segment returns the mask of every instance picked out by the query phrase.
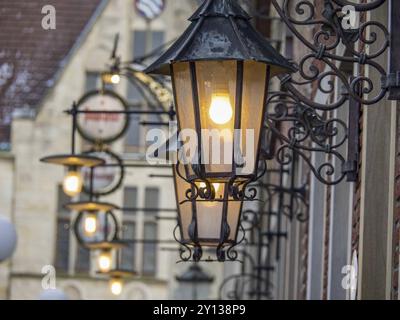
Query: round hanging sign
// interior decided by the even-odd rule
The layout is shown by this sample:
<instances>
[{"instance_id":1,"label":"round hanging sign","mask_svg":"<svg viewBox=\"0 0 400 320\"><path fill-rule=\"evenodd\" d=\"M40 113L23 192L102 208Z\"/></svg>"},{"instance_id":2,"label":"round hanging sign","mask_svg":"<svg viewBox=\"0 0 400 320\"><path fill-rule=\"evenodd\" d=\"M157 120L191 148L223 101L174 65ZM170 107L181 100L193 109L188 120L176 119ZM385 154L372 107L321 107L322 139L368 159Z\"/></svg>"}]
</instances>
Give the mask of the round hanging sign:
<instances>
[{"instance_id":1,"label":"round hanging sign","mask_svg":"<svg viewBox=\"0 0 400 320\"><path fill-rule=\"evenodd\" d=\"M146 19L149 20L153 20L160 16L163 12L165 7L165 0L135 0L135 6L138 13Z\"/></svg>"},{"instance_id":2,"label":"round hanging sign","mask_svg":"<svg viewBox=\"0 0 400 320\"><path fill-rule=\"evenodd\" d=\"M102 196L110 194L117 190L121 184L123 180L124 176L124 170L123 166L122 161L117 155L112 152L107 150L101 151L92 150L84 154L86 154L97 157L101 159L104 159L105 163L104 165L95 167L93 169L93 184L92 191L94 196ZM82 170L84 181L83 189L85 193L90 193L90 178L92 169L87 167L83 167Z\"/></svg>"},{"instance_id":3,"label":"round hanging sign","mask_svg":"<svg viewBox=\"0 0 400 320\"><path fill-rule=\"evenodd\" d=\"M125 113L112 113L115 112L122 112L128 110L128 106L124 99L114 92L108 90L100 91L96 91L87 92L78 102L77 107L79 111L88 111L88 113L78 113L77 120L77 129L84 139L94 143L108 143L113 142L120 138L125 132L129 125L129 115ZM106 111L103 113L97 111L99 111Z\"/></svg>"}]
</instances>

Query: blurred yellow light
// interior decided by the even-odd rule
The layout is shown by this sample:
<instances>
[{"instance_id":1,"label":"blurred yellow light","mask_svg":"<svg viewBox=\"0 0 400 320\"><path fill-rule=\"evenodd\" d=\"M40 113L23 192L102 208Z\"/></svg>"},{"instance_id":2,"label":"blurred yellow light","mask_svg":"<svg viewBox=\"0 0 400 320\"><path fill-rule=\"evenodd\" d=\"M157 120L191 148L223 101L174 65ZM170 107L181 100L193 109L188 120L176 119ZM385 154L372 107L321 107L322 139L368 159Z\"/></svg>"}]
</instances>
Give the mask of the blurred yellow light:
<instances>
[{"instance_id":1,"label":"blurred yellow light","mask_svg":"<svg viewBox=\"0 0 400 320\"><path fill-rule=\"evenodd\" d=\"M97 218L95 214L90 214L85 217L84 224L84 231L86 235L90 236L94 234L97 230Z\"/></svg>"},{"instance_id":2,"label":"blurred yellow light","mask_svg":"<svg viewBox=\"0 0 400 320\"><path fill-rule=\"evenodd\" d=\"M121 79L121 76L117 73L103 73L102 75L102 79L104 83L109 84L119 84Z\"/></svg>"},{"instance_id":3,"label":"blurred yellow light","mask_svg":"<svg viewBox=\"0 0 400 320\"><path fill-rule=\"evenodd\" d=\"M63 190L68 196L73 197L74 197L81 193L83 185L83 181L82 176L79 171L68 171L68 172L64 178L63 183Z\"/></svg>"},{"instance_id":4,"label":"blurred yellow light","mask_svg":"<svg viewBox=\"0 0 400 320\"><path fill-rule=\"evenodd\" d=\"M119 84L120 80L121 79L119 74L113 74L111 77L111 83L115 84Z\"/></svg>"},{"instance_id":5,"label":"blurred yellow light","mask_svg":"<svg viewBox=\"0 0 400 320\"><path fill-rule=\"evenodd\" d=\"M119 278L112 278L110 281L110 289L112 294L117 296L121 294L123 289L123 281Z\"/></svg>"},{"instance_id":6,"label":"blurred yellow light","mask_svg":"<svg viewBox=\"0 0 400 320\"><path fill-rule=\"evenodd\" d=\"M111 252L107 251L101 253L98 258L98 266L101 272L106 272L110 271L112 263L112 259Z\"/></svg>"},{"instance_id":7,"label":"blurred yellow light","mask_svg":"<svg viewBox=\"0 0 400 320\"><path fill-rule=\"evenodd\" d=\"M210 108L209 111L209 115L212 121L218 125L222 125L228 123L232 118L233 114L233 110L231 105L230 100L228 95L218 94L214 95L212 95Z\"/></svg>"}]
</instances>

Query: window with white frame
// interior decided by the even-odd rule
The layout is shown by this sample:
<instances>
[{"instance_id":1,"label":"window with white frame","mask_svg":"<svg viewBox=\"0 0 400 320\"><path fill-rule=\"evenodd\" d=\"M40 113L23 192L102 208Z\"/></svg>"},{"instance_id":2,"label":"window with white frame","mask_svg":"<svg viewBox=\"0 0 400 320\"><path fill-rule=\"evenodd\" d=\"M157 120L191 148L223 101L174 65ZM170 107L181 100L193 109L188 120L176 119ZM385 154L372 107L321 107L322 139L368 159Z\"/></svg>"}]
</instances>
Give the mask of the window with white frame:
<instances>
[{"instance_id":1,"label":"window with white frame","mask_svg":"<svg viewBox=\"0 0 400 320\"><path fill-rule=\"evenodd\" d=\"M87 71L86 73L85 88L85 92L87 92L100 89L102 88L102 84L101 73L96 71ZM113 90L114 88L113 84L109 83L105 83L105 88L109 90Z\"/></svg>"},{"instance_id":2,"label":"window with white frame","mask_svg":"<svg viewBox=\"0 0 400 320\"><path fill-rule=\"evenodd\" d=\"M70 202L70 198L64 193L62 187L60 186L58 187L57 202L57 237L56 244L55 265L58 271L67 273L69 269L70 243L70 214L69 210L65 209L64 205Z\"/></svg>"},{"instance_id":3,"label":"window with white frame","mask_svg":"<svg viewBox=\"0 0 400 320\"><path fill-rule=\"evenodd\" d=\"M144 240L152 241L157 239L157 229L156 216L158 211L159 203L159 189L157 188L150 187L145 189L145 207L146 211L144 213ZM154 275L156 272L156 262L157 244L150 242L145 242L143 250L143 274L150 275Z\"/></svg>"},{"instance_id":4,"label":"window with white frame","mask_svg":"<svg viewBox=\"0 0 400 320\"><path fill-rule=\"evenodd\" d=\"M137 200L138 193L136 187L124 187L124 194L123 207L129 209L124 212L123 222L124 220L123 234L122 236L124 240L131 239L137 239L137 234L136 230L137 224L137 211L134 209L138 207L138 198ZM136 264L136 258L135 260L137 243L133 242L128 244L129 245L122 250L122 255L121 262L123 269L137 271Z\"/></svg>"},{"instance_id":5,"label":"window with white frame","mask_svg":"<svg viewBox=\"0 0 400 320\"><path fill-rule=\"evenodd\" d=\"M75 238L72 235L72 216L70 211L63 206L71 201L71 198L64 193L62 186L58 186L57 207L57 237L56 244L55 265L58 271L67 273L71 271L75 273L88 273L90 269L90 251L82 246L77 245ZM73 270L69 270L72 263L73 265ZM82 196L80 200L84 200L84 196ZM72 248L76 248L76 250L71 250Z\"/></svg>"},{"instance_id":6,"label":"window with white frame","mask_svg":"<svg viewBox=\"0 0 400 320\"><path fill-rule=\"evenodd\" d=\"M159 209L159 189L155 187L146 187L144 190L144 197L143 201L138 201L138 187L124 187L124 208L128 208L124 212L123 222L124 220L123 237L125 240L129 239L134 240L127 247L122 250L122 266L127 269L136 271L140 274L147 276L155 276L157 271L157 245L155 241L158 239L156 216ZM139 208L138 204L143 202L143 209Z\"/></svg>"},{"instance_id":7,"label":"window with white frame","mask_svg":"<svg viewBox=\"0 0 400 320\"><path fill-rule=\"evenodd\" d=\"M137 153L142 150L145 132L144 133L141 127L140 122L145 120L149 122L159 122L159 116L149 115L148 117L132 114L130 117L130 124L125 140L125 153ZM146 101L144 97L146 91L129 81L127 88L127 98L130 104L133 109L143 109L147 108ZM132 46L133 59L143 57L146 53L146 43L148 35L146 30L135 30L132 34ZM149 46L153 51L163 45L165 36L164 31L150 31L150 35L149 39L151 43ZM150 60L145 62L150 64Z\"/></svg>"},{"instance_id":8,"label":"window with white frame","mask_svg":"<svg viewBox=\"0 0 400 320\"><path fill-rule=\"evenodd\" d=\"M78 244L75 262L75 272L80 273L86 273L90 271L90 250ZM79 201L89 201L89 197L86 193L82 193L81 192Z\"/></svg>"}]
</instances>

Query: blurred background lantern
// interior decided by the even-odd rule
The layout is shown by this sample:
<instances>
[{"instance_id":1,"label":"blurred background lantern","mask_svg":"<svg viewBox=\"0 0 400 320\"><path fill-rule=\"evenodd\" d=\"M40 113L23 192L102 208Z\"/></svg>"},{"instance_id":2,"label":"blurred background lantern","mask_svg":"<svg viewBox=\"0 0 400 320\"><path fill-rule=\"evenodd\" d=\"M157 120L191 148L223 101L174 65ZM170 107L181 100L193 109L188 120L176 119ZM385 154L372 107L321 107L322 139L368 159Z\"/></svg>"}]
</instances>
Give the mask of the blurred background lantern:
<instances>
[{"instance_id":1,"label":"blurred background lantern","mask_svg":"<svg viewBox=\"0 0 400 320\"><path fill-rule=\"evenodd\" d=\"M14 226L9 220L4 217L0 217L0 262L5 261L5 260L10 258L14 252L17 244L17 234Z\"/></svg>"},{"instance_id":2,"label":"blurred background lantern","mask_svg":"<svg viewBox=\"0 0 400 320\"><path fill-rule=\"evenodd\" d=\"M214 277L209 275L203 270L199 264L193 263L182 275L176 276L176 279L179 284L180 289L179 291L180 293L177 299L181 299L202 300L208 298L209 294L210 284L214 281Z\"/></svg>"}]
</instances>

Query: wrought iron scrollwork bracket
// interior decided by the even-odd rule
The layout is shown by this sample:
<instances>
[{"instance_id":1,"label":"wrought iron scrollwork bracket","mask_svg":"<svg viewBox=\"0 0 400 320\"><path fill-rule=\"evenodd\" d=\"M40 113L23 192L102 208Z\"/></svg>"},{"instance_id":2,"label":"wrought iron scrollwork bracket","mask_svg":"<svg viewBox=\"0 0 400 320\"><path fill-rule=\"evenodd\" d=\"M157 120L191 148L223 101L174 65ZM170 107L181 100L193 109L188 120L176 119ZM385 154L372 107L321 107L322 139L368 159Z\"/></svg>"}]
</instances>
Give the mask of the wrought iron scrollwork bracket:
<instances>
[{"instance_id":1,"label":"wrought iron scrollwork bracket","mask_svg":"<svg viewBox=\"0 0 400 320\"><path fill-rule=\"evenodd\" d=\"M359 123L360 111L363 106L373 105L380 101L389 93L389 98L400 99L400 39L389 32L386 26L377 21L360 21L358 28L345 28L346 10L351 6L363 20L366 12L374 10L385 4L390 5L391 19L391 30L400 26L400 1L377 0L366 3L360 3L339 0L323 1L321 11L317 11L319 7L314 5L314 1L272 0L272 4L278 15L293 35L304 45L308 52L297 64L298 73L280 77L282 91L272 92L268 101L267 127L282 142L275 155L280 164L289 164L294 153L299 156L308 164L318 180L327 185L336 185L347 177L347 181L355 181L358 173L359 147ZM304 93L308 87L332 97L325 103L312 100ZM343 63L350 63L359 68L358 76L350 77L337 66ZM333 114L336 109L347 107L349 103L349 118L347 123ZM379 84L373 83L373 78L364 74L362 69L366 66L382 80ZM309 40L299 29L312 26L316 31ZM311 157L313 153L320 153L326 156L326 162L316 163ZM389 72L377 59L387 54L390 62ZM333 99L336 87L335 81L343 86L343 92ZM347 159L339 147L347 143ZM339 54L338 49L344 45L347 54ZM331 165L334 158L336 166Z\"/></svg>"}]
</instances>

